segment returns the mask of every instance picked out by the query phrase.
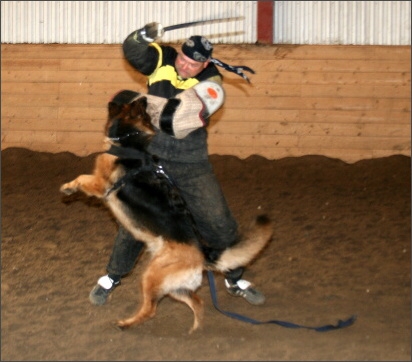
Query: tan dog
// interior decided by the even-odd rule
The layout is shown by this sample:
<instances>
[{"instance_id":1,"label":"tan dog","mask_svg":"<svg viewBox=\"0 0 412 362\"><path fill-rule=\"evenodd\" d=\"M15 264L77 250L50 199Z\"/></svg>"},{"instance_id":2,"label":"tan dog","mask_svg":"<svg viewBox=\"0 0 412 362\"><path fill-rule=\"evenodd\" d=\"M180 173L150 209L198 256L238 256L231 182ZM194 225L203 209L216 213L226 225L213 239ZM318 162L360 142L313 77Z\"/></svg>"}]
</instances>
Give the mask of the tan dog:
<instances>
[{"instance_id":1,"label":"tan dog","mask_svg":"<svg viewBox=\"0 0 412 362\"><path fill-rule=\"evenodd\" d=\"M141 323L155 315L157 305L160 299L167 295L188 305L194 313L194 322L190 332L196 330L201 324L203 313L203 302L195 292L201 285L203 270L207 269L222 272L248 264L264 247L272 236L272 224L266 216L258 216L247 235L231 247L220 252L205 249L196 234L192 220L184 208L184 203L167 177L160 172L155 161L144 149L154 132L153 127L150 123L150 116L146 113L147 101L146 97L138 97L130 103L121 105L109 102L109 117L105 132L111 141L121 146L118 150L121 155L102 154L97 157L94 170L92 175L81 175L74 180L61 186L60 191L68 195L78 191L103 199L119 222L138 240L145 242L152 257L142 277L142 305L132 317L117 322L117 326L122 329Z\"/></svg>"}]
</instances>

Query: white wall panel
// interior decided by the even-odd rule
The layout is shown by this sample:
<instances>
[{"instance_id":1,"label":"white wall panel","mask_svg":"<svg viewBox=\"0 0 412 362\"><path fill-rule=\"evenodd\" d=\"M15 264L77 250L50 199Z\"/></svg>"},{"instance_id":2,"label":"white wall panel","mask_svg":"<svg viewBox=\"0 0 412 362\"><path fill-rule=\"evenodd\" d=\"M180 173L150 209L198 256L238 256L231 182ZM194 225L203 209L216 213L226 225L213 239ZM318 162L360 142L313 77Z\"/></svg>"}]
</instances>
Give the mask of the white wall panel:
<instances>
[{"instance_id":1,"label":"white wall panel","mask_svg":"<svg viewBox=\"0 0 412 362\"><path fill-rule=\"evenodd\" d=\"M165 26L206 19L210 19L243 16L244 20L217 23L176 30L165 33L162 41L167 42L181 41L194 34L201 34L207 36L213 43L256 43L256 17L257 1L251 1L1 1L1 43L78 43L82 44L93 43L103 44L122 43L124 39L129 33L151 21L156 21Z\"/></svg>"},{"instance_id":2,"label":"white wall panel","mask_svg":"<svg viewBox=\"0 0 412 362\"><path fill-rule=\"evenodd\" d=\"M245 20L211 24L176 30L166 33L163 42L178 42L194 34L205 34L213 43L255 43L257 39L257 1L1 1L1 43L59 43L102 44L121 43L129 33L151 21L157 21L166 26L184 22L224 17L234 17L243 16ZM411 7L409 1L274 1L274 32L273 43L278 44L344 44L367 45L411 45Z\"/></svg>"},{"instance_id":3,"label":"white wall panel","mask_svg":"<svg viewBox=\"0 0 412 362\"><path fill-rule=\"evenodd\" d=\"M275 1L274 8L274 34L273 43L278 44L330 44L353 45L411 45L411 6L410 1Z\"/></svg>"}]
</instances>

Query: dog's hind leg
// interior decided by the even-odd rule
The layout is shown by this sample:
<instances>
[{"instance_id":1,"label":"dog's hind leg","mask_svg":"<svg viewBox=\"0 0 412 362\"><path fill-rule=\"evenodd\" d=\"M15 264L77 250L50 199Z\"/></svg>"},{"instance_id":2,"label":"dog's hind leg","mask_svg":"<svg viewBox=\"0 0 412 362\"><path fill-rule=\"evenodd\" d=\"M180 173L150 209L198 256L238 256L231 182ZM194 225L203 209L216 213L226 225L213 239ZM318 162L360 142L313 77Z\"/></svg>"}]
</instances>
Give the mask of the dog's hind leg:
<instances>
[{"instance_id":1,"label":"dog's hind leg","mask_svg":"<svg viewBox=\"0 0 412 362\"><path fill-rule=\"evenodd\" d=\"M168 268L164 266L163 258L154 257L150 262L142 276L142 298L143 298L141 306L134 315L129 318L117 321L117 327L121 329L125 329L135 325L140 324L153 317L156 313L157 305L160 299L164 297L168 292L163 287L164 281L168 272ZM165 253L159 252L162 256Z\"/></svg>"},{"instance_id":2,"label":"dog's hind leg","mask_svg":"<svg viewBox=\"0 0 412 362\"><path fill-rule=\"evenodd\" d=\"M148 277L147 270L142 281L142 293L143 299L141 307L137 311L134 315L126 319L120 320L115 324L121 329L125 329L130 327L134 325L140 324L149 319L153 317L156 313L157 305L159 300L163 297L163 293L159 291L159 286L156 280L152 280Z\"/></svg>"},{"instance_id":3,"label":"dog's hind leg","mask_svg":"<svg viewBox=\"0 0 412 362\"><path fill-rule=\"evenodd\" d=\"M201 284L202 277L203 257L199 250L193 246L181 243L169 242L165 242L164 246L157 251L156 254L150 262L142 277L142 295L143 301L140 309L131 317L117 322L117 327L124 329L142 323L146 320L153 317L156 312L158 301L166 295L168 295L185 303L191 308L195 316L195 320L191 331L199 327L203 314L203 305L201 299L193 293Z\"/></svg>"},{"instance_id":4,"label":"dog's hind leg","mask_svg":"<svg viewBox=\"0 0 412 362\"><path fill-rule=\"evenodd\" d=\"M173 298L186 304L190 307L194 314L194 322L192 327L189 331L189 335L190 334L197 329L202 326L203 316L203 302L201 298L194 292L190 290L184 289L180 289L169 293L169 295Z\"/></svg>"}]
</instances>

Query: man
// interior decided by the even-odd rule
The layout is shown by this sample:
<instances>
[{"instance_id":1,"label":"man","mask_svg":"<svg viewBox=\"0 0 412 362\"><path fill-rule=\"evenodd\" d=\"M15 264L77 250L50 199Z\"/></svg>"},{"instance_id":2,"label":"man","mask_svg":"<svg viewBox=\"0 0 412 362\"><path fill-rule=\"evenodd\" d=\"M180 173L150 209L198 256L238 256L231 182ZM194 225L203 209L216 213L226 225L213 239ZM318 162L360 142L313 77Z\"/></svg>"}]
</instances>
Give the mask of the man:
<instances>
[{"instance_id":1,"label":"man","mask_svg":"<svg viewBox=\"0 0 412 362\"><path fill-rule=\"evenodd\" d=\"M254 71L247 67L233 67L211 57L213 48L210 42L203 36L192 36L183 45L179 52L173 48L155 43L163 34L163 27L157 23L151 23L132 33L124 40L123 49L125 57L131 65L141 73L147 76L148 94L153 96L162 97L167 104L155 117L154 125L159 129L148 147L150 153L157 156L162 167L177 187L195 221L196 227L209 248L218 252L230 246L238 238L238 226L227 204L208 158L207 133L208 117L203 118L198 98L202 99L204 106L208 108L208 96L202 96L202 84L222 83L222 76L215 65L220 66L239 75L248 80L241 70ZM120 226L107 267L108 274L101 277L89 296L90 301L96 305L105 304L109 295L121 283L121 278L130 272L134 266L145 243L135 240L124 228ZM244 268L239 268L225 273L225 284L230 294L244 297L249 303L257 305L264 303L265 296L255 289L250 282L241 279ZM194 97L193 89L198 93Z\"/></svg>"}]
</instances>

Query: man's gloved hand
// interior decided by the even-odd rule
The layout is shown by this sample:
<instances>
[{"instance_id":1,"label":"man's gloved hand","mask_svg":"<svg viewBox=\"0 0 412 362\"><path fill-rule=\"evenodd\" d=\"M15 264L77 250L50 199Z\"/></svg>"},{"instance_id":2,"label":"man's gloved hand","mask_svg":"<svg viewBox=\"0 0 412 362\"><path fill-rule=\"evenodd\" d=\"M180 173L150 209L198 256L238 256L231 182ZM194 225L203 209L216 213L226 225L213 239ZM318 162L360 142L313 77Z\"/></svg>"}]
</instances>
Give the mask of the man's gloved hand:
<instances>
[{"instance_id":1,"label":"man's gloved hand","mask_svg":"<svg viewBox=\"0 0 412 362\"><path fill-rule=\"evenodd\" d=\"M164 32L163 26L159 23L155 22L151 22L151 23L146 24L143 28L139 30L139 33L144 40L150 43L150 42L154 42L155 40L159 39L163 36Z\"/></svg>"}]
</instances>

